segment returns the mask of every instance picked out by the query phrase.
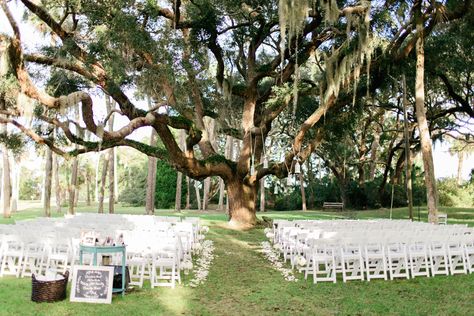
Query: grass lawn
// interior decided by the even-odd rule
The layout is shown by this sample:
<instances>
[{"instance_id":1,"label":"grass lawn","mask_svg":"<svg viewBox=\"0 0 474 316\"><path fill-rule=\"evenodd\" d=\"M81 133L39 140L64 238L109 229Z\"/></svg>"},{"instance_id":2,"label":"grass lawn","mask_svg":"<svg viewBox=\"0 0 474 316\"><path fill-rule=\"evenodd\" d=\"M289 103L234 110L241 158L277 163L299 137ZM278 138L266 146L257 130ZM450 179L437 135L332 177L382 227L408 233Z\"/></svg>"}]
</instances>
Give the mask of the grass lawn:
<instances>
[{"instance_id":1,"label":"grass lawn","mask_svg":"<svg viewBox=\"0 0 474 316\"><path fill-rule=\"evenodd\" d=\"M113 298L113 305L96 305L92 304L63 302L37 304L30 301L31 289L31 280L6 277L0 279L0 315L310 315L351 314L453 315L474 315L474 275L438 276L434 278L419 277L415 279L390 281L376 280L369 282L352 281L344 285L340 279L337 284L325 283L313 285L311 278L306 281L298 274L299 282L286 282L278 271L272 269L268 262L259 251L261 241L265 240L262 229L258 229L247 232L234 231L225 228L226 215L213 212L200 213L194 212L185 212L181 215L200 215L204 222L211 227L207 236L215 242L215 258L207 281L195 289L181 285L175 289L161 288L150 289L148 285L143 289L129 293L123 298L119 296ZM355 214L327 213L319 211L301 212L269 212L264 215L275 218L331 218L343 216L362 218L388 217L387 210L350 212ZM466 209L442 209L447 213L451 223L467 223L472 226L474 222L474 211ZM40 212L34 209L27 209L14 215L13 219L19 220L38 216ZM143 208L117 207L117 213L143 213ZM407 209L398 209L393 212L393 218L403 218ZM174 214L169 211L159 211L158 214ZM78 211L86 211L87 207L81 206ZM426 218L426 211L421 210L421 216ZM184 284L192 277L185 275ZM0 223L13 222L1 219Z\"/></svg>"}]
</instances>

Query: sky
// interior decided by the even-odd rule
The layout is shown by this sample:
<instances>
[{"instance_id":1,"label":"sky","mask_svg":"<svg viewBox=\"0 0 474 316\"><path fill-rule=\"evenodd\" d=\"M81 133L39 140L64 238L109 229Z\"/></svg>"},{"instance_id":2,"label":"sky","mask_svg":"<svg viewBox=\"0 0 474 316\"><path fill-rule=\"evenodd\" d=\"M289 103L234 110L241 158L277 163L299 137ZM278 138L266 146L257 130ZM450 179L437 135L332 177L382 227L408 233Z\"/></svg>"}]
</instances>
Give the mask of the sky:
<instances>
[{"instance_id":1,"label":"sky","mask_svg":"<svg viewBox=\"0 0 474 316\"><path fill-rule=\"evenodd\" d=\"M458 164L457 158L449 153L449 144L438 142L434 144L434 156L435 174L437 178L451 177L456 176ZM9 6L20 25L22 32L22 41L26 44L27 48L33 48L39 45L44 39L39 33L24 23L21 23L22 10L20 5L15 4L15 2L10 2ZM468 179L471 171L474 167L474 154L465 159L462 172L462 178ZM105 118L105 100L94 97L94 111L99 118ZM12 32L4 13L0 9L0 33L4 33L11 34ZM146 127L136 131L130 136L138 140L150 135L150 128ZM114 127L119 128L127 124L127 119L116 115ZM146 102L135 100L135 104L140 107L146 108ZM127 95L133 100L133 94L128 90Z\"/></svg>"}]
</instances>

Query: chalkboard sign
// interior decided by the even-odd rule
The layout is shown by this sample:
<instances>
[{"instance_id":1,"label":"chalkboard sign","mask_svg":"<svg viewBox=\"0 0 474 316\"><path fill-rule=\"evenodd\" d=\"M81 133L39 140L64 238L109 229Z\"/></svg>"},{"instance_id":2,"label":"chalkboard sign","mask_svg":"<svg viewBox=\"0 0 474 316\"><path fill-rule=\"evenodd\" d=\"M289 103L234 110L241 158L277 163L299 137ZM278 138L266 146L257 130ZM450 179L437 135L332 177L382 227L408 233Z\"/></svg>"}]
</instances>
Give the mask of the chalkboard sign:
<instances>
[{"instance_id":1,"label":"chalkboard sign","mask_svg":"<svg viewBox=\"0 0 474 316\"><path fill-rule=\"evenodd\" d=\"M104 303L111 303L112 297L112 291L114 271L114 267L100 266L89 266L80 265L74 266L73 273L73 278L71 290L70 301L77 302Z\"/></svg>"}]
</instances>

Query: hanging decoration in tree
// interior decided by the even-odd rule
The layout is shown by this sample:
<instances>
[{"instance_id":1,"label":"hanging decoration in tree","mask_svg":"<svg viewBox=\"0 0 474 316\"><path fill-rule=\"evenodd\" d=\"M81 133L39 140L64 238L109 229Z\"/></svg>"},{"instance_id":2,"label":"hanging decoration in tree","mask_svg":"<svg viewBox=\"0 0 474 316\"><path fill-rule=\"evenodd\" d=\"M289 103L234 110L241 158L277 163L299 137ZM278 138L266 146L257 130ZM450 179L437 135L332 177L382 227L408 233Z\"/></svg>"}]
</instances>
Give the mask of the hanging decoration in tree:
<instances>
[{"instance_id":1,"label":"hanging decoration in tree","mask_svg":"<svg viewBox=\"0 0 474 316\"><path fill-rule=\"evenodd\" d=\"M345 10L339 10L336 0L279 0L279 20L281 37L280 44L281 70L283 70L285 58L285 52L295 38L302 32L305 20L309 17L310 9L315 10L318 3L324 13L324 20L327 25L332 25L336 23L341 15L344 14L347 23L346 30L346 39L337 49L333 49L329 54L324 55L325 68L327 87L320 101L322 105L326 103L331 96L338 96L341 86L347 86L352 79L354 86L353 102L355 103L356 97L355 93L360 76L362 66L365 60L368 68L375 48L374 39L369 35L370 25L370 13L371 3L367 0L362 0L356 9L352 8ZM299 70L298 65L295 65L295 70L293 96L294 102L297 102L297 87L299 75ZM357 40L355 49L348 50L353 40ZM292 111L295 112L295 104ZM367 74L371 71L369 67Z\"/></svg>"},{"instance_id":2,"label":"hanging decoration in tree","mask_svg":"<svg viewBox=\"0 0 474 316\"><path fill-rule=\"evenodd\" d=\"M300 174L301 172L301 168L300 161L297 159L295 159L294 175L295 174Z\"/></svg>"}]
</instances>

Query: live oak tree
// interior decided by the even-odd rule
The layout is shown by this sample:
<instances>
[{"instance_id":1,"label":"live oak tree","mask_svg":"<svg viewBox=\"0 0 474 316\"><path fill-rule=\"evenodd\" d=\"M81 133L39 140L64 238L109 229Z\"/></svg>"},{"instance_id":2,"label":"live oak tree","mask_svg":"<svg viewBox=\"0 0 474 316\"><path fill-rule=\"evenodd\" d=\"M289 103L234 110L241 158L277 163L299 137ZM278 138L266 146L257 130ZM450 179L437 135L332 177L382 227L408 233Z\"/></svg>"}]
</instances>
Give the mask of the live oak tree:
<instances>
[{"instance_id":1,"label":"live oak tree","mask_svg":"<svg viewBox=\"0 0 474 316\"><path fill-rule=\"evenodd\" d=\"M2 123L10 123L36 142L48 145L54 153L73 157L85 152L105 150L118 146L128 146L167 162L179 171L196 180L218 175L224 182L228 194L230 223L238 227L250 227L256 224L256 200L260 179L272 174L282 179L292 172L296 162L304 162L320 143L325 113L349 104L347 98L356 101L361 90L374 92L382 72L383 58L396 63L408 56L416 42L414 17L408 18L395 29L388 16L394 1L387 2L318 0L308 1L251 1L247 2L202 0L198 1L176 1L162 7L153 1L67 1L53 0L43 2L21 0L29 15L34 15L57 40L37 51L23 51L21 29L11 14L6 1L1 0L1 6L12 26L13 36L2 34L0 39L9 58L10 73L19 94L35 101L34 111L19 105L2 109ZM106 130L95 114L96 107L91 96L93 90L84 88L71 93L55 96L42 91L31 77L28 67L33 63L65 73L73 73L109 96L119 105L115 113L127 117L129 124L114 131ZM461 17L470 5L470 1L459 1L457 6L449 7L433 2L423 8L424 36L428 36L439 20L431 13L443 10L446 21ZM262 158L266 137L283 121L292 122L286 125L287 132L286 153L282 159L269 161L268 166ZM204 123L209 117L216 120L216 131L221 143L227 135L241 140L241 148L236 160L226 158L222 146L213 147ZM151 125L164 145L165 150L128 138L132 131ZM46 138L36 129L28 127L14 118L33 111L37 125L54 126L59 132L57 139ZM127 89L136 89L150 96L156 106L152 109L142 109L125 93ZM172 129L184 130L187 136L185 150L181 149ZM80 105L82 116L78 121L68 114L68 109ZM155 111L164 104L170 109L166 114ZM311 100L304 108L299 100L305 96ZM93 140L86 140L84 133L95 135ZM347 96L342 102L340 95Z\"/></svg>"}]
</instances>

